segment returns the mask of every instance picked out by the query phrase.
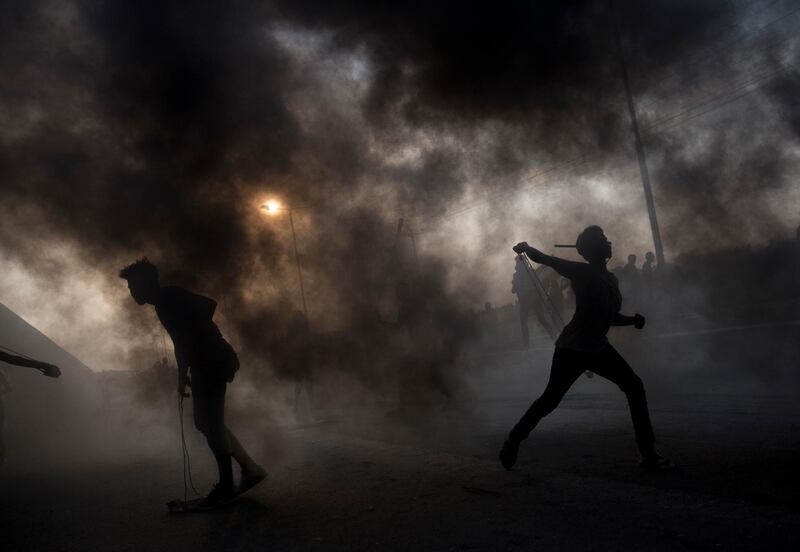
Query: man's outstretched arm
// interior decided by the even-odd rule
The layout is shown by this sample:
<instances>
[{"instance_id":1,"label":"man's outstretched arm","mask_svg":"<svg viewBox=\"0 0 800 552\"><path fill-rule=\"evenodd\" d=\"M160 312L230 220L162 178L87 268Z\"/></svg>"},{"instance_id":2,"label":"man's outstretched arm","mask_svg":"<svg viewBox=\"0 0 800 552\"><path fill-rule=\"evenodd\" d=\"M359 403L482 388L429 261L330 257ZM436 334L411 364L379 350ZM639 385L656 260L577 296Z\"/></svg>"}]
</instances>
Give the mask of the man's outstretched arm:
<instances>
[{"instance_id":1,"label":"man's outstretched arm","mask_svg":"<svg viewBox=\"0 0 800 552\"><path fill-rule=\"evenodd\" d=\"M562 276L571 280L585 265L585 263L576 262L545 254L527 244L527 242L521 242L512 248L518 254L526 254L532 261L552 268Z\"/></svg>"},{"instance_id":2,"label":"man's outstretched arm","mask_svg":"<svg viewBox=\"0 0 800 552\"><path fill-rule=\"evenodd\" d=\"M61 372L57 366L47 363L7 353L3 351L0 351L0 361L19 366L34 368L40 371L45 375L51 377L59 377Z\"/></svg>"}]
</instances>

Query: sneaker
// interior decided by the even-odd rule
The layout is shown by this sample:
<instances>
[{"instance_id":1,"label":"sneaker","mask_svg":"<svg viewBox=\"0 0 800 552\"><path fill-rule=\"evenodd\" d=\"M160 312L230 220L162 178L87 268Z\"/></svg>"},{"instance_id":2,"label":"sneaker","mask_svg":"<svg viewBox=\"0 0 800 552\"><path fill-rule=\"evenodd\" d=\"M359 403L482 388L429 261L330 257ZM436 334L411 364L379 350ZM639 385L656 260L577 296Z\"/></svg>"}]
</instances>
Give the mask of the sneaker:
<instances>
[{"instance_id":1,"label":"sneaker","mask_svg":"<svg viewBox=\"0 0 800 552\"><path fill-rule=\"evenodd\" d=\"M241 478L238 492L240 494L245 492L258 484L267 478L267 472L260 466L256 465L255 467L246 470L242 470Z\"/></svg>"},{"instance_id":2,"label":"sneaker","mask_svg":"<svg viewBox=\"0 0 800 552\"><path fill-rule=\"evenodd\" d=\"M652 454L642 459L639 465L643 468L652 471L664 471L672 469L676 466L671 461L655 452Z\"/></svg>"},{"instance_id":3,"label":"sneaker","mask_svg":"<svg viewBox=\"0 0 800 552\"><path fill-rule=\"evenodd\" d=\"M501 463L506 470L511 470L517 459L520 443L509 439L507 439L504 443L499 455Z\"/></svg>"},{"instance_id":4,"label":"sneaker","mask_svg":"<svg viewBox=\"0 0 800 552\"><path fill-rule=\"evenodd\" d=\"M237 495L232 486L233 485L226 485L219 483L214 486L214 487L210 493L201 501L201 508L211 508L225 504L233 500Z\"/></svg>"}]
</instances>

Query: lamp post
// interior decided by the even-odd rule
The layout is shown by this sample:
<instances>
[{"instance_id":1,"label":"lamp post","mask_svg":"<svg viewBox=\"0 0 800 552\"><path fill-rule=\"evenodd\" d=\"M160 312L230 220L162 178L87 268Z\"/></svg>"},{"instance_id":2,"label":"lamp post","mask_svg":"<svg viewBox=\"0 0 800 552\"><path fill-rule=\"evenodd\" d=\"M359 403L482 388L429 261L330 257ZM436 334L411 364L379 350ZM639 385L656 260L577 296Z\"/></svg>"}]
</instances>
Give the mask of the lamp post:
<instances>
[{"instance_id":1,"label":"lamp post","mask_svg":"<svg viewBox=\"0 0 800 552\"><path fill-rule=\"evenodd\" d=\"M295 261L304 315L308 321L308 316L307 307L301 268L298 251L296 235L293 219L293 209L289 207L283 207L276 201L272 200L266 202L261 205L261 209L270 216L274 216L283 211L288 212L288 215L292 236Z\"/></svg>"}]
</instances>

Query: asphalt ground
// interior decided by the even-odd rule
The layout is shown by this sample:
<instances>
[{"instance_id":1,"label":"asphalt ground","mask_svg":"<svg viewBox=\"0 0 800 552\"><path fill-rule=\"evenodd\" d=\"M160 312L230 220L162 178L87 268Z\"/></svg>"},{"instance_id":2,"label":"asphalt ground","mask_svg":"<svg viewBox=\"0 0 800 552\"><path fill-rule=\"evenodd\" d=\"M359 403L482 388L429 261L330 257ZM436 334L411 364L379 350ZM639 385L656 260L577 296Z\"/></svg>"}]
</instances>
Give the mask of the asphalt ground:
<instances>
[{"instance_id":1,"label":"asphalt ground","mask_svg":"<svg viewBox=\"0 0 800 552\"><path fill-rule=\"evenodd\" d=\"M442 409L410 404L398 410L375 405L327 413L322 423L275 426L261 447L252 434L245 438L271 472L268 480L233 504L217 511L175 516L167 513L165 502L184 494L178 443L136 455L50 467L9 463L0 474L0 546L4 550L689 550L800 550L800 408L792 397L715 394L651 394L651 412L661 451L679 466L669 473L648 473L639 468L625 399L610 387L586 380L537 428L522 448L518 464L511 473L501 468L496 455L507 431L528 404L522 398L486 400ZM199 490L207 490L214 477L213 465L197 439L191 438L194 478Z\"/></svg>"}]
</instances>

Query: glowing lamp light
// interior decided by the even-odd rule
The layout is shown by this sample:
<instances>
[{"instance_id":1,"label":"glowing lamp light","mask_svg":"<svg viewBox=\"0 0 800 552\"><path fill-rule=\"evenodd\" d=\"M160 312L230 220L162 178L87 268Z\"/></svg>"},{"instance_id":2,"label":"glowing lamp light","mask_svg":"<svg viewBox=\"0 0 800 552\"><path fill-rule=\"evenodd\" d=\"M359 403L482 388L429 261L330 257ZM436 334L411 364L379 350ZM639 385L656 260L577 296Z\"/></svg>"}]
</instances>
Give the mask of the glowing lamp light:
<instances>
[{"instance_id":1,"label":"glowing lamp light","mask_svg":"<svg viewBox=\"0 0 800 552\"><path fill-rule=\"evenodd\" d=\"M281 210L281 205L277 201L271 200L262 204L261 209L269 215L275 215Z\"/></svg>"}]
</instances>

